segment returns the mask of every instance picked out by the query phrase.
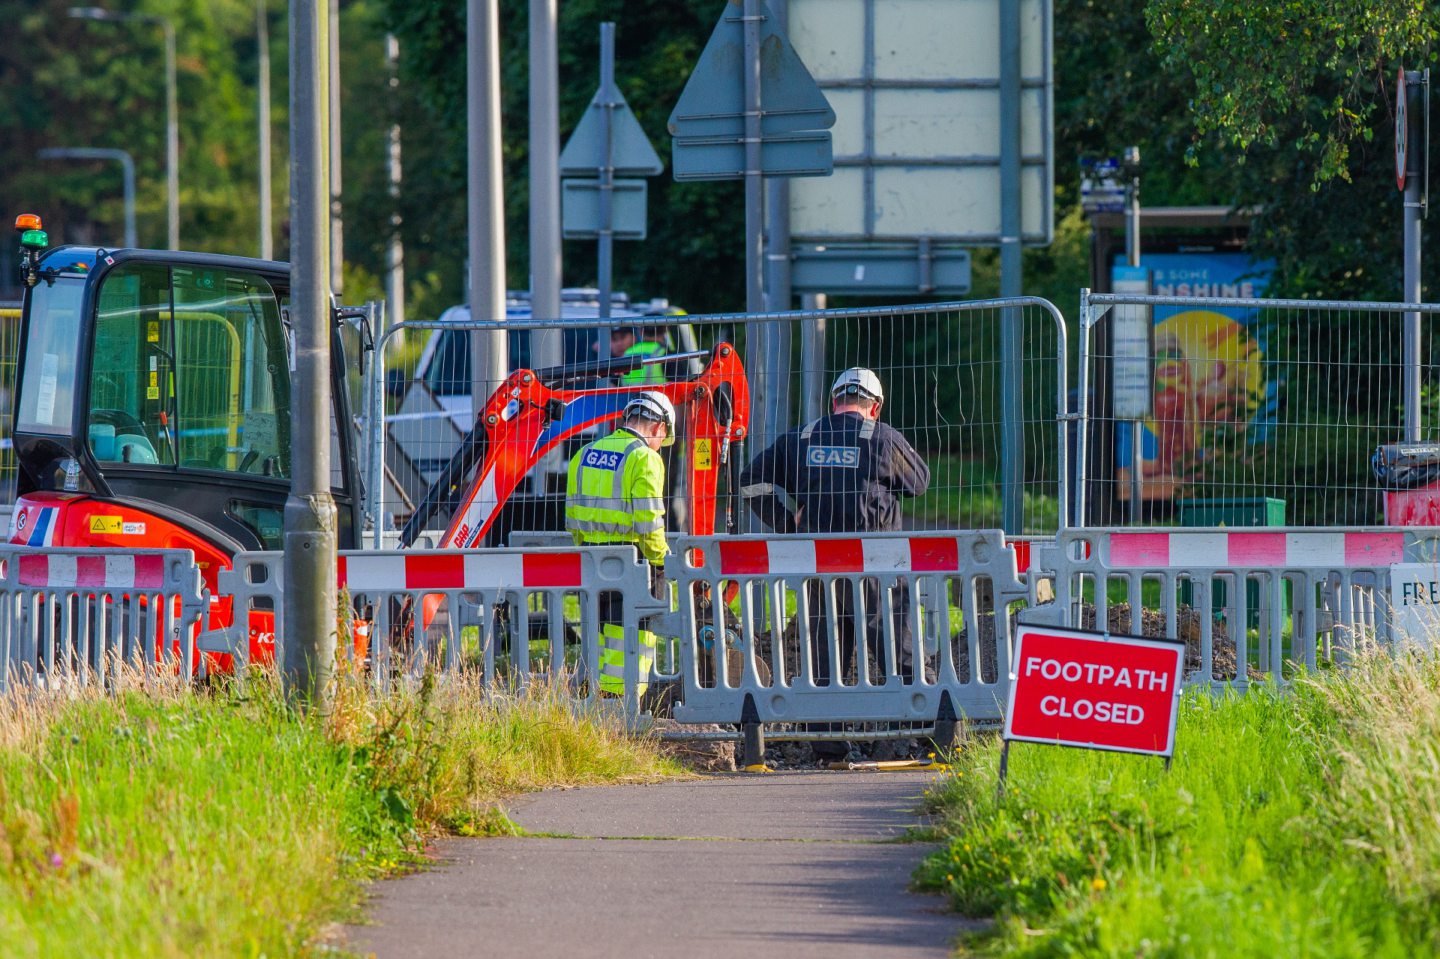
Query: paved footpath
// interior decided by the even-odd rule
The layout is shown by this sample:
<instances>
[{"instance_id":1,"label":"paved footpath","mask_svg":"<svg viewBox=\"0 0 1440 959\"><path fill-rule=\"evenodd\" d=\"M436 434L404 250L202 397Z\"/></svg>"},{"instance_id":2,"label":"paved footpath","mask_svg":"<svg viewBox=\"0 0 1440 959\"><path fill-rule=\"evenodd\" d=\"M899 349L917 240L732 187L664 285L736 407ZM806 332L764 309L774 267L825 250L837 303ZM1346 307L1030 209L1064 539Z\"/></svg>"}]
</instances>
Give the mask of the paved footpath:
<instances>
[{"instance_id":1,"label":"paved footpath","mask_svg":"<svg viewBox=\"0 0 1440 959\"><path fill-rule=\"evenodd\" d=\"M518 838L444 840L435 846L439 862L428 871L378 884L370 912L373 924L346 929L347 948L383 959L422 957L601 957L691 959L732 956L837 959L849 957L945 957L965 921L945 910L942 899L906 891L911 872L931 845L891 842L919 823L917 809L927 774L810 772L717 777L657 784L548 791L517 799L510 817L534 835Z\"/></svg>"}]
</instances>

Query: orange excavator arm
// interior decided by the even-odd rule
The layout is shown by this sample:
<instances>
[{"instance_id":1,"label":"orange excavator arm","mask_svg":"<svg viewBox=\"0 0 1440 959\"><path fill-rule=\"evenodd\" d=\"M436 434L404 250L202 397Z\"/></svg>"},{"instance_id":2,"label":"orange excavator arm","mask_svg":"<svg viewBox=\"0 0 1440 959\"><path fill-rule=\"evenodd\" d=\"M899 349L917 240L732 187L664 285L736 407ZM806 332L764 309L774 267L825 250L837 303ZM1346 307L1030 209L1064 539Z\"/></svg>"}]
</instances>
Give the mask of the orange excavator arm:
<instances>
[{"instance_id":1,"label":"orange excavator arm","mask_svg":"<svg viewBox=\"0 0 1440 959\"><path fill-rule=\"evenodd\" d=\"M636 366L636 361L602 363L571 370L539 371L517 370L492 394L454 459L415 511L402 534L402 545L409 545L432 516L449 505L452 515L440 548L469 548L479 545L520 482L550 451L571 437L617 421L625 405L636 393L651 390L665 394L683 413L684 429L677 441L684 444L689 502L689 532L701 536L715 532L719 471L737 462L736 446L748 435L749 403L748 382L735 347L721 342L709 352L707 364L698 375L662 384L590 388L568 387L567 382L593 379Z\"/></svg>"}]
</instances>

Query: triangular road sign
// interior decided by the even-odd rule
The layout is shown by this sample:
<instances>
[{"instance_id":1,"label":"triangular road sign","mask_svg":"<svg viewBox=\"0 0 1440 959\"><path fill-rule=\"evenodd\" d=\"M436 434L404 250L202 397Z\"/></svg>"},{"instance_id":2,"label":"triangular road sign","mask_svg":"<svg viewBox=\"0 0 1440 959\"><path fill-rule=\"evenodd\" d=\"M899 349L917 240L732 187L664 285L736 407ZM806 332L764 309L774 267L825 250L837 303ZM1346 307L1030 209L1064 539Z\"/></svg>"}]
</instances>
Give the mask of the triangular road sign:
<instances>
[{"instance_id":1,"label":"triangular road sign","mask_svg":"<svg viewBox=\"0 0 1440 959\"><path fill-rule=\"evenodd\" d=\"M604 160L603 124L601 115L607 101L612 104L611 119L612 166L616 177L657 176L663 171L663 165L618 87L599 88L563 149L560 158L560 172L562 176L599 176Z\"/></svg>"},{"instance_id":2,"label":"triangular road sign","mask_svg":"<svg viewBox=\"0 0 1440 959\"><path fill-rule=\"evenodd\" d=\"M722 136L743 136L743 67L745 60L743 25L743 0L728 0L721 18L700 57L667 123L673 137ZM777 30L774 16L762 1L760 32L762 135L829 129L836 121L835 112L786 37Z\"/></svg>"}]
</instances>

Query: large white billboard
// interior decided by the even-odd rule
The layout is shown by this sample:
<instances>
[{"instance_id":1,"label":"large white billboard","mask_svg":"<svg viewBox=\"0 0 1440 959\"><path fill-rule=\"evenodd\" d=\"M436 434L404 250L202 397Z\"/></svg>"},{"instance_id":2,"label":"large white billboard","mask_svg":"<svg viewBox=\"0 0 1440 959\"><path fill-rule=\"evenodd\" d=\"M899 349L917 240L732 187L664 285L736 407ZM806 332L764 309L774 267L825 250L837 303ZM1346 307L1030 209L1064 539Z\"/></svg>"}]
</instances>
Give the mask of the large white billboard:
<instances>
[{"instance_id":1,"label":"large white billboard","mask_svg":"<svg viewBox=\"0 0 1440 959\"><path fill-rule=\"evenodd\" d=\"M833 176L791 180L791 232L797 240L895 241L922 237L989 245L998 243L1001 235L1000 4L1019 3L1021 20L1020 95L1022 242L1035 246L1050 243L1053 233L1052 13L1050 0L789 0L788 33L795 48L835 108Z\"/></svg>"}]
</instances>

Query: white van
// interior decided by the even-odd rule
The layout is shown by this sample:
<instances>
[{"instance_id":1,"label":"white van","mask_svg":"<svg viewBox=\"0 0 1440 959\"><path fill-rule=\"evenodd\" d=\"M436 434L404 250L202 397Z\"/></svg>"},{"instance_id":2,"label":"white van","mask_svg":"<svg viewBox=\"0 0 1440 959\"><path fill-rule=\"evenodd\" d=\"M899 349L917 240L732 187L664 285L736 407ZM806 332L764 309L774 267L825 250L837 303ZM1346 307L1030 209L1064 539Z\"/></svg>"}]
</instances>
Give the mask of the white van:
<instances>
[{"instance_id":1,"label":"white van","mask_svg":"<svg viewBox=\"0 0 1440 959\"><path fill-rule=\"evenodd\" d=\"M398 404L387 417L386 464L409 502L416 502L440 476L473 423L470 332L463 329L445 329L443 325L469 322L469 306L460 304L447 309L438 320L442 328L431 331L410 378L396 369L387 376L387 392ZM614 326L639 323L666 325L677 351L694 352L698 343L694 328L684 322L671 323L661 318L682 318L664 299L633 305L623 292L612 297L610 324ZM563 365L572 366L609 358L609 343L600 341L603 327L564 329ZM569 449L558 451L553 462L532 474L528 497L522 493L517 499L550 498L563 491L564 467ZM599 319L599 290L581 288L562 291L562 316L567 320ZM509 370L531 367L530 337L523 332L509 336ZM512 293L507 296L507 319L529 319L529 295ZM519 528L537 529L560 528L548 514L529 518ZM696 375L704 368L702 359L687 360L688 371ZM587 438L575 437L569 442L576 446ZM403 503L390 512L405 512Z\"/></svg>"}]
</instances>

